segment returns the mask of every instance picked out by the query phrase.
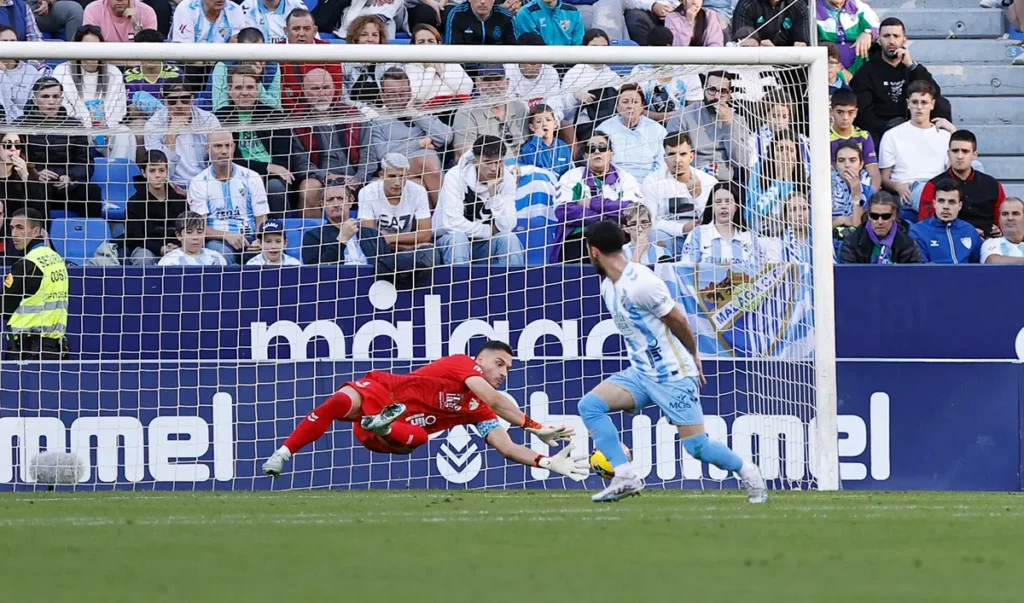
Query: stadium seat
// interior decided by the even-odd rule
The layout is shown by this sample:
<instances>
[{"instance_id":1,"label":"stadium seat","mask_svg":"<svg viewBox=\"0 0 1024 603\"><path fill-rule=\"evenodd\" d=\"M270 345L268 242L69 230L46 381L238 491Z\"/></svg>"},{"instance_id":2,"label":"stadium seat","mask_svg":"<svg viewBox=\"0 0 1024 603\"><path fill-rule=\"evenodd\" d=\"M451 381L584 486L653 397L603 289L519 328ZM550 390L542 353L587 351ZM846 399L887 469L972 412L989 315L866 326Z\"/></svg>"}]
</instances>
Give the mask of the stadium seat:
<instances>
[{"instance_id":1,"label":"stadium seat","mask_svg":"<svg viewBox=\"0 0 1024 603\"><path fill-rule=\"evenodd\" d=\"M609 68L617 74L621 76L628 76L632 70L633 65L625 64L610 64ZM628 39L612 39L610 45L613 46L639 46L635 41Z\"/></svg>"},{"instance_id":2,"label":"stadium seat","mask_svg":"<svg viewBox=\"0 0 1024 603\"><path fill-rule=\"evenodd\" d=\"M301 260L301 247L302 239L306 230L319 227L325 223L324 219L302 218L284 218L283 224L287 239L286 253L291 256Z\"/></svg>"},{"instance_id":3,"label":"stadium seat","mask_svg":"<svg viewBox=\"0 0 1024 603\"><path fill-rule=\"evenodd\" d=\"M141 174L139 167L128 159L109 159L100 157L95 160L91 181L100 187L105 205L104 217L109 221L123 221L126 216L126 209L127 201L135 192L133 177Z\"/></svg>"},{"instance_id":4,"label":"stadium seat","mask_svg":"<svg viewBox=\"0 0 1024 603\"><path fill-rule=\"evenodd\" d=\"M515 231L526 252L527 266L542 266L546 263L549 247L552 243L554 230L551 221L541 215L530 218L519 218Z\"/></svg>"},{"instance_id":5,"label":"stadium seat","mask_svg":"<svg viewBox=\"0 0 1024 603\"><path fill-rule=\"evenodd\" d=\"M51 220L66 219L77 219L82 217L78 212L65 210L49 210L49 216Z\"/></svg>"},{"instance_id":6,"label":"stadium seat","mask_svg":"<svg viewBox=\"0 0 1024 603\"><path fill-rule=\"evenodd\" d=\"M54 248L66 261L79 265L84 265L87 260L93 257L98 247L111 237L107 222L102 218L52 219L49 235Z\"/></svg>"}]
</instances>

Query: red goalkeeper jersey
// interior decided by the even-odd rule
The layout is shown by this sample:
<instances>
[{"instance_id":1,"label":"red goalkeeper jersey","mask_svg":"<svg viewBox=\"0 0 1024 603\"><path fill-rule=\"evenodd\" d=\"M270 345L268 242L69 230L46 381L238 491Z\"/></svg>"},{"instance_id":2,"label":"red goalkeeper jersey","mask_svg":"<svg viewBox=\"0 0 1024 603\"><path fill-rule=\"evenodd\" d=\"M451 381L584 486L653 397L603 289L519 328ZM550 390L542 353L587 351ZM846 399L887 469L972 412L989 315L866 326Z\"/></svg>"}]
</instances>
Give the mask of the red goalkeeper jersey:
<instances>
[{"instance_id":1,"label":"red goalkeeper jersey","mask_svg":"<svg viewBox=\"0 0 1024 603\"><path fill-rule=\"evenodd\" d=\"M406 375L398 375L382 372L369 372L361 380L348 383L363 395L362 410L364 415L377 414L387 405L397 402L405 404L408 410L398 421L422 427L427 433L435 433L460 425L474 424L482 437L500 426L493 411L473 395L465 381L471 376L482 376L482 370L473 359L465 355L454 355L431 363Z\"/></svg>"}]
</instances>

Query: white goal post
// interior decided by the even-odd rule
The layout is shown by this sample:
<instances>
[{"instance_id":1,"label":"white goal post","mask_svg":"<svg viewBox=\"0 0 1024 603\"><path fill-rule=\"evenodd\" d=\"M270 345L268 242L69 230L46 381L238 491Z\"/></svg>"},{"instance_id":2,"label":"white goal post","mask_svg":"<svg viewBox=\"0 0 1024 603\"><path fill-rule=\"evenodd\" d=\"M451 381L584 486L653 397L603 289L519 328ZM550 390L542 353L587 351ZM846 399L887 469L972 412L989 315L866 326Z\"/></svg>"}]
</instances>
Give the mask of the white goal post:
<instances>
[{"instance_id":1,"label":"white goal post","mask_svg":"<svg viewBox=\"0 0 1024 603\"><path fill-rule=\"evenodd\" d=\"M0 42L0 58L39 61L70 60L99 60L115 62L176 61L183 64L203 62L388 63L501 63L618 64L670 66L703 66L727 69L731 66L773 66L806 68L806 110L811 236L813 267L813 339L807 344L813 346L813 385L813 424L816 428L807 447L813 457L807 459L813 470L813 486L820 490L840 489L837 411L835 321L830 143L829 138L829 91L826 49L813 47L777 48L728 47L724 48L603 46L599 47L472 46L354 45L166 44ZM299 410L290 419L299 420L306 410Z\"/></svg>"}]
</instances>

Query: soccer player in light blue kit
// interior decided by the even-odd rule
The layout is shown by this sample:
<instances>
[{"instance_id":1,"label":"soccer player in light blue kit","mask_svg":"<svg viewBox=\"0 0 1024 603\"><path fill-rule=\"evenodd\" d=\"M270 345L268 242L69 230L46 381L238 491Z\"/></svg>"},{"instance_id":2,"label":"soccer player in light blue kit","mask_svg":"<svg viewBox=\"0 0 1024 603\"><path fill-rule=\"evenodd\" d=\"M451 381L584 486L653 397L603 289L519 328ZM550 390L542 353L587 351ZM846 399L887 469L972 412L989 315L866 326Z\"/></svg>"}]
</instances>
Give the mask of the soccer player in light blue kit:
<instances>
[{"instance_id":1,"label":"soccer player in light blue kit","mask_svg":"<svg viewBox=\"0 0 1024 603\"><path fill-rule=\"evenodd\" d=\"M641 493L644 484L631 467L616 430L608 414L613 411L637 412L652 404L657 405L678 430L686 451L696 459L736 473L750 503L764 503L767 499L767 488L758 466L744 461L724 444L710 440L705 432L703 412L697 388L705 382L695 336L664 282L646 266L628 261L622 252L625 236L617 223L606 220L589 225L585 231L591 263L604 280L601 287L602 298L627 346L631 366L603 381L580 401L578 408L596 446L606 457L614 469L614 476L607 488L592 497L593 502L611 502Z\"/></svg>"}]
</instances>

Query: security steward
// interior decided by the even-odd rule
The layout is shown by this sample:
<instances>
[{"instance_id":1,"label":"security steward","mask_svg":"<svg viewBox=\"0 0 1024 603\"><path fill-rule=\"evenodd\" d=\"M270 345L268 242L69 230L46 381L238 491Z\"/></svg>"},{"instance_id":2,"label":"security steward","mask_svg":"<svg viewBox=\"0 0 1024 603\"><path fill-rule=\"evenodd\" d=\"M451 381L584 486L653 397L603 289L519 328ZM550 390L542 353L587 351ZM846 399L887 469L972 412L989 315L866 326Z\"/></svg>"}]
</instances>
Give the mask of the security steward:
<instances>
[{"instance_id":1,"label":"security steward","mask_svg":"<svg viewBox=\"0 0 1024 603\"><path fill-rule=\"evenodd\" d=\"M11 219L11 237L16 248L24 253L3 278L2 307L7 347L4 359L12 361L49 361L70 359L70 349L66 335L68 320L69 280L65 260L44 241L45 219L37 209L23 208L14 212Z\"/></svg>"}]
</instances>

